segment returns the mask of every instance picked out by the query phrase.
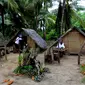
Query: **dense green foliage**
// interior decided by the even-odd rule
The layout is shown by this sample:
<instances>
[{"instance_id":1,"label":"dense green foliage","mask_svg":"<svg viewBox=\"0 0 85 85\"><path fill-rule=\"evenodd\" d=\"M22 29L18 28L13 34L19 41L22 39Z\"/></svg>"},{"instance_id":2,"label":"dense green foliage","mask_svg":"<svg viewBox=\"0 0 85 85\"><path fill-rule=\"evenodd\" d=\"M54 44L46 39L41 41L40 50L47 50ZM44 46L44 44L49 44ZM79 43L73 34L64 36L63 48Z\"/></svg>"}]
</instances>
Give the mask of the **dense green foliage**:
<instances>
[{"instance_id":1,"label":"dense green foliage","mask_svg":"<svg viewBox=\"0 0 85 85\"><path fill-rule=\"evenodd\" d=\"M81 27L84 29L85 28L85 24L84 24L85 21L79 16L78 12L80 12L80 10L83 10L84 9L76 5L77 4L77 1L71 0L71 4L69 3L70 0L63 0L63 5L62 5L62 2L59 3L59 7L58 7L57 19L56 19L56 30L58 35L58 37L61 36L63 33L65 33L67 30L74 26L81 28ZM79 26L79 25L77 26L77 23L79 23L81 26ZM72 5L75 4L75 6ZM75 7L75 9L73 7ZM77 9L75 10L75 9ZM76 4L75 3L76 3ZM81 13L82 14L82 13Z\"/></svg>"},{"instance_id":2,"label":"dense green foliage","mask_svg":"<svg viewBox=\"0 0 85 85\"><path fill-rule=\"evenodd\" d=\"M36 30L43 38L47 40L52 39L56 39L58 37L70 28L70 27L74 26L85 29L84 19L85 15L84 15L85 13L79 12L82 10L84 10L84 8L78 6L77 4L77 0L73 1L75 0L62 0L66 2L64 7L62 6L61 5L60 0L56 0L60 3L58 9L57 8L54 12L50 13L48 10L48 8L52 6L52 2L55 0L3 0L5 1L1 0L0 0L0 4L4 7L4 29L3 31L2 24L2 19L0 15L0 31L3 33L4 30L5 37L9 38L13 36L15 32L16 33L19 30L21 30L21 28L28 28ZM69 2L70 1L73 3L69 4ZM63 12L63 7L64 9L65 12ZM74 5L75 9L73 7ZM61 24L62 23L64 24Z\"/></svg>"},{"instance_id":3,"label":"dense green foliage","mask_svg":"<svg viewBox=\"0 0 85 85\"><path fill-rule=\"evenodd\" d=\"M52 40L52 39L56 40L57 38L57 33L55 29L52 30L48 33L47 34L46 39L48 40Z\"/></svg>"},{"instance_id":4,"label":"dense green foliage","mask_svg":"<svg viewBox=\"0 0 85 85\"><path fill-rule=\"evenodd\" d=\"M80 28L83 28L83 27L79 21L73 18L72 19L72 25ZM78 16L83 20L84 23L85 21L85 12L80 13L82 12L77 12ZM84 29L85 29L85 28L84 28Z\"/></svg>"}]
</instances>

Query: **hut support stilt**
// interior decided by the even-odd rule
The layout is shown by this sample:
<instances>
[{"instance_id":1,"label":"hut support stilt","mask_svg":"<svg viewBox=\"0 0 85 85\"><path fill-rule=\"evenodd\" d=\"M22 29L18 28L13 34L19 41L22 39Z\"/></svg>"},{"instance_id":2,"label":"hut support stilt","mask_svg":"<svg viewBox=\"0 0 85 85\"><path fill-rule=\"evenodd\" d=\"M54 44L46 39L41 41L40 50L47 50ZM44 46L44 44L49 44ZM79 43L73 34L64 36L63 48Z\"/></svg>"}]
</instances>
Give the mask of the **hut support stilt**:
<instances>
[{"instance_id":1,"label":"hut support stilt","mask_svg":"<svg viewBox=\"0 0 85 85\"><path fill-rule=\"evenodd\" d=\"M78 56L78 65L80 65L80 53Z\"/></svg>"}]
</instances>

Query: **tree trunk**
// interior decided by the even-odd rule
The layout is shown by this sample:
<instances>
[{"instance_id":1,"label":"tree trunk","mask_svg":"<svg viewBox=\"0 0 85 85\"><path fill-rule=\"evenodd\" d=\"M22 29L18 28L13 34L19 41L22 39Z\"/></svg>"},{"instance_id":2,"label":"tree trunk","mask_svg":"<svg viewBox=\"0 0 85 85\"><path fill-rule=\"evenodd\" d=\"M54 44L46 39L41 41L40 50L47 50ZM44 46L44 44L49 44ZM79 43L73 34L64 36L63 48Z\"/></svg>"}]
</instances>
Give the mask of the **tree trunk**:
<instances>
[{"instance_id":1,"label":"tree trunk","mask_svg":"<svg viewBox=\"0 0 85 85\"><path fill-rule=\"evenodd\" d=\"M2 17L2 25L3 35L4 37L4 8L2 7L1 15Z\"/></svg>"},{"instance_id":2,"label":"tree trunk","mask_svg":"<svg viewBox=\"0 0 85 85\"><path fill-rule=\"evenodd\" d=\"M38 15L38 5L35 10L36 10L35 13L36 11L35 15L36 19L35 25L35 29L37 32L38 22L38 17L37 19Z\"/></svg>"},{"instance_id":3,"label":"tree trunk","mask_svg":"<svg viewBox=\"0 0 85 85\"><path fill-rule=\"evenodd\" d=\"M64 28L64 14L65 10L64 12L65 8L65 1L67 0L63 0L62 14L61 25L61 34L63 34Z\"/></svg>"},{"instance_id":4,"label":"tree trunk","mask_svg":"<svg viewBox=\"0 0 85 85\"><path fill-rule=\"evenodd\" d=\"M61 0L59 4L58 11L56 21L56 25L55 23L56 27L56 31L58 35L58 39L61 35L61 21L62 17L61 17L62 15L62 11Z\"/></svg>"}]
</instances>

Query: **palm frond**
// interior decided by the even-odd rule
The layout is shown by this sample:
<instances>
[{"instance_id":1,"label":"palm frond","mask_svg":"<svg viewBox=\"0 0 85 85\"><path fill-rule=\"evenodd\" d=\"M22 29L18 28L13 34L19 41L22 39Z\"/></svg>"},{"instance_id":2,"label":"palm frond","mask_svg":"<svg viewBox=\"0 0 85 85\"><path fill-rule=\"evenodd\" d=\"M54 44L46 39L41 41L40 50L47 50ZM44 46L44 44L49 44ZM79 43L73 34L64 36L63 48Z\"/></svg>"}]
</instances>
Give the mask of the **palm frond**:
<instances>
[{"instance_id":1,"label":"palm frond","mask_svg":"<svg viewBox=\"0 0 85 85\"><path fill-rule=\"evenodd\" d=\"M48 21L49 20L53 23L55 24L55 20L54 20L50 17L48 17Z\"/></svg>"},{"instance_id":2,"label":"palm frond","mask_svg":"<svg viewBox=\"0 0 85 85\"><path fill-rule=\"evenodd\" d=\"M84 29L85 27L85 21L80 18L78 14L77 14L75 10L71 9L71 11L72 15L71 15L73 19L77 20L75 21L79 21L79 22Z\"/></svg>"},{"instance_id":3,"label":"palm frond","mask_svg":"<svg viewBox=\"0 0 85 85\"><path fill-rule=\"evenodd\" d=\"M15 11L18 11L19 7L17 3L16 4L15 0L8 0L8 7Z\"/></svg>"},{"instance_id":4,"label":"palm frond","mask_svg":"<svg viewBox=\"0 0 85 85\"><path fill-rule=\"evenodd\" d=\"M3 3L4 2L0 1L0 4L3 5Z\"/></svg>"}]
</instances>

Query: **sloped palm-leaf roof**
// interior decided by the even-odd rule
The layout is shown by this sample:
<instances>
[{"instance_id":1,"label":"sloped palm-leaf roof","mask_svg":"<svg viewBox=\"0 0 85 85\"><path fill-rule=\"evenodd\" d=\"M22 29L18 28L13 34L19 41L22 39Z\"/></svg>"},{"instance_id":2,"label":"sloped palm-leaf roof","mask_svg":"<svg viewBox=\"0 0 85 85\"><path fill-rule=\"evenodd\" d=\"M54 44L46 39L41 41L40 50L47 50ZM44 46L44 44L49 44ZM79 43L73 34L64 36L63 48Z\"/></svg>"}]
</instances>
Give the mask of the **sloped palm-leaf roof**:
<instances>
[{"instance_id":1,"label":"sloped palm-leaf roof","mask_svg":"<svg viewBox=\"0 0 85 85\"><path fill-rule=\"evenodd\" d=\"M47 48L47 44L46 41L41 38L41 36L36 33L37 32L32 29L26 29L22 28L24 32L34 40L37 45L43 49L46 49Z\"/></svg>"}]
</instances>

